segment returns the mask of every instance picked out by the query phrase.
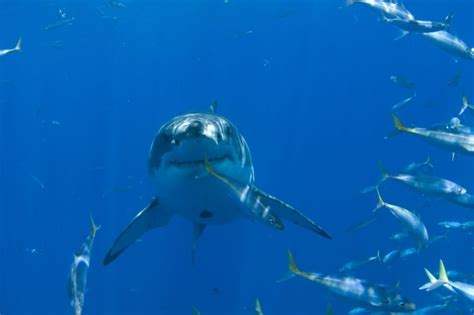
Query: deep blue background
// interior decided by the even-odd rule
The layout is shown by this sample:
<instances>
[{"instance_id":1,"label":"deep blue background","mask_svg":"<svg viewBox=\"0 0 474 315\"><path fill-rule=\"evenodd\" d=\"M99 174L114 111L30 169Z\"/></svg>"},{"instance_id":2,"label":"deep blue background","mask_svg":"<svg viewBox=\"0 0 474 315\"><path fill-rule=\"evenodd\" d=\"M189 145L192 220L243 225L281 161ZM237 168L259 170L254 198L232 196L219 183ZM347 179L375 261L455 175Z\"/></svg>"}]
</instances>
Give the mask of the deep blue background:
<instances>
[{"instance_id":1,"label":"deep blue background","mask_svg":"<svg viewBox=\"0 0 474 315\"><path fill-rule=\"evenodd\" d=\"M340 1L239 1L124 0L127 9L102 8L117 20L101 19L96 8L105 6L104 1L0 0L0 48L12 47L20 35L24 41L23 52L0 58L0 314L71 314L67 298L67 279L72 256L89 232L89 210L101 226L94 247L84 314L190 314L193 303L205 314L245 314L259 296L266 314L323 314L329 301L338 315L351 308L314 283L298 278L279 285L274 282L287 270L286 251L290 247L302 269L334 274L348 260L369 257L379 249L383 254L399 246L387 238L400 227L388 211L379 222L356 234L347 234L346 227L370 214L376 202L374 195L359 195L360 189L379 180L377 161L382 159L388 169L395 171L412 161L432 157L437 175L452 179L474 191L472 159L460 156L452 164L450 153L438 150L405 134L385 141L383 136L393 129L389 113L391 106L412 94L389 81L391 74L403 74L417 83L417 98L400 115L409 124L424 126L447 121L460 110L462 89L474 100L472 60L455 63L452 57L415 34L396 42L397 30L378 21L376 13L357 5L341 9ZM191 265L192 224L177 217L165 228L149 233L109 267L104 268L100 261L121 229L153 197L146 166L149 146L157 129L175 115L191 111L205 111L214 98L220 102L219 113L231 119L243 133L252 150L258 186L297 207L320 223L335 239L329 242L289 223L282 234L250 221L208 227L199 244L197 265ZM447 242L442 242L389 270L376 264L357 273L360 277L391 285L400 280L402 291L421 306L435 302L432 295L417 290L426 281L423 266L436 271L438 258L443 258L448 268L472 273L472 235L452 232ZM419 195L397 184L388 184L383 191L386 200L420 213L432 237L443 232L435 223L441 220L474 220L473 212L434 198L429 205ZM453 11L455 33L474 46L474 2L467 0L411 1L404 3L418 18L440 20ZM73 25L46 32L43 27L56 21L59 8L77 19ZM459 89L447 87L447 82L459 69L464 73ZM45 184L44 190L32 179L31 174Z\"/></svg>"}]
</instances>

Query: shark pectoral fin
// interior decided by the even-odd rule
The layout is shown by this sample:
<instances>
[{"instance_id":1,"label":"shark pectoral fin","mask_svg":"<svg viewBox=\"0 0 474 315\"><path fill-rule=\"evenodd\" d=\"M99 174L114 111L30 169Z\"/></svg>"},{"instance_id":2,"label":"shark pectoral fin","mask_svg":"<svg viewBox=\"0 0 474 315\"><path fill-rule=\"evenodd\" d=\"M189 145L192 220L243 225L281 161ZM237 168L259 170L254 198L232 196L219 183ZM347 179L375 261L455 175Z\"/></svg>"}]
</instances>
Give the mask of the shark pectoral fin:
<instances>
[{"instance_id":1,"label":"shark pectoral fin","mask_svg":"<svg viewBox=\"0 0 474 315\"><path fill-rule=\"evenodd\" d=\"M201 236L206 226L205 224L197 223L193 223L193 238L192 257L192 262L194 265L196 252L197 242Z\"/></svg>"},{"instance_id":2,"label":"shark pectoral fin","mask_svg":"<svg viewBox=\"0 0 474 315\"><path fill-rule=\"evenodd\" d=\"M268 194L254 187L254 191L259 197L262 202L268 205L273 213L277 216L283 218L292 222L298 225L313 231L326 238L331 239L331 236L318 225L313 221L300 212L296 209L275 197Z\"/></svg>"},{"instance_id":3,"label":"shark pectoral fin","mask_svg":"<svg viewBox=\"0 0 474 315\"><path fill-rule=\"evenodd\" d=\"M108 252L104 259L103 264L107 265L113 261L126 249L131 245L147 231L151 229L163 226L167 224L171 216L171 213L159 207L159 199L154 198L147 207L146 207L137 215L135 217L121 233L115 241L112 247Z\"/></svg>"}]
</instances>

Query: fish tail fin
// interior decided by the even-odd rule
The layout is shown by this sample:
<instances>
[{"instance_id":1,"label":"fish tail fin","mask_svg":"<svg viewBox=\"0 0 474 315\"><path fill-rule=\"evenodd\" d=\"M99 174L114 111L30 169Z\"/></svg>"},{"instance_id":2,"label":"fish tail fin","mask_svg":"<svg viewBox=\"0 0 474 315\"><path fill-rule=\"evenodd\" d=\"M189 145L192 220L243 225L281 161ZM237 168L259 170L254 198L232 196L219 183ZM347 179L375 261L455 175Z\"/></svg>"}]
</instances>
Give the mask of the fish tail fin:
<instances>
[{"instance_id":1,"label":"fish tail fin","mask_svg":"<svg viewBox=\"0 0 474 315\"><path fill-rule=\"evenodd\" d=\"M381 253L380 250L377 250L376 256L378 261L382 261Z\"/></svg>"},{"instance_id":2,"label":"fish tail fin","mask_svg":"<svg viewBox=\"0 0 474 315\"><path fill-rule=\"evenodd\" d=\"M292 254L290 250L288 250L288 266L291 273L299 275L301 274L301 272L297 266L295 262Z\"/></svg>"},{"instance_id":3,"label":"fish tail fin","mask_svg":"<svg viewBox=\"0 0 474 315\"><path fill-rule=\"evenodd\" d=\"M396 128L401 131L409 132L410 130L410 129L403 125L403 124L396 114L392 112L392 114L391 112L393 122Z\"/></svg>"},{"instance_id":4,"label":"fish tail fin","mask_svg":"<svg viewBox=\"0 0 474 315\"><path fill-rule=\"evenodd\" d=\"M458 114L459 116L463 114L469 106L469 105L466 95L463 95L462 99L462 103L463 103L461 108Z\"/></svg>"},{"instance_id":5,"label":"fish tail fin","mask_svg":"<svg viewBox=\"0 0 474 315\"><path fill-rule=\"evenodd\" d=\"M377 189L381 182L382 182L386 179L390 177L390 175L389 173L382 162L383 161L379 161L378 163L378 167L381 173L382 177L381 181L373 188Z\"/></svg>"},{"instance_id":6,"label":"fish tail fin","mask_svg":"<svg viewBox=\"0 0 474 315\"><path fill-rule=\"evenodd\" d=\"M418 288L420 290L432 291L442 286L443 284L443 282L438 280L427 268L424 268L425 272L429 280L430 281Z\"/></svg>"},{"instance_id":7,"label":"fish tail fin","mask_svg":"<svg viewBox=\"0 0 474 315\"><path fill-rule=\"evenodd\" d=\"M385 206L385 203L382 198L379 190L378 187L376 187L376 191L378 199L378 202L376 206L373 211L374 212L381 208Z\"/></svg>"},{"instance_id":8,"label":"fish tail fin","mask_svg":"<svg viewBox=\"0 0 474 315\"><path fill-rule=\"evenodd\" d=\"M14 50L19 51L21 51L22 39L21 37L20 37L17 42L15 47Z\"/></svg>"},{"instance_id":9,"label":"fish tail fin","mask_svg":"<svg viewBox=\"0 0 474 315\"><path fill-rule=\"evenodd\" d=\"M101 228L101 226L96 224L92 215L92 213L90 213L91 230L90 234L93 235L95 235L97 231Z\"/></svg>"},{"instance_id":10,"label":"fish tail fin","mask_svg":"<svg viewBox=\"0 0 474 315\"><path fill-rule=\"evenodd\" d=\"M432 162L431 157L429 154L425 162L426 165L432 168L434 168L434 166Z\"/></svg>"},{"instance_id":11,"label":"fish tail fin","mask_svg":"<svg viewBox=\"0 0 474 315\"><path fill-rule=\"evenodd\" d=\"M467 109L472 110L474 110L474 105L469 104L468 100L466 95L464 94L462 99L463 103L462 107L458 115L462 115Z\"/></svg>"},{"instance_id":12,"label":"fish tail fin","mask_svg":"<svg viewBox=\"0 0 474 315\"><path fill-rule=\"evenodd\" d=\"M419 288L421 290L432 291L442 286L446 286L448 289L452 289L450 285L450 281L447 275L447 273L443 262L440 258L439 267L439 274L438 279L427 269L425 267L425 272L428 278L429 278L429 282L425 284Z\"/></svg>"},{"instance_id":13,"label":"fish tail fin","mask_svg":"<svg viewBox=\"0 0 474 315\"><path fill-rule=\"evenodd\" d=\"M448 283L450 282L448 277L447 274L443 261L440 258L439 267L439 281L441 281L446 284L450 284Z\"/></svg>"}]
</instances>

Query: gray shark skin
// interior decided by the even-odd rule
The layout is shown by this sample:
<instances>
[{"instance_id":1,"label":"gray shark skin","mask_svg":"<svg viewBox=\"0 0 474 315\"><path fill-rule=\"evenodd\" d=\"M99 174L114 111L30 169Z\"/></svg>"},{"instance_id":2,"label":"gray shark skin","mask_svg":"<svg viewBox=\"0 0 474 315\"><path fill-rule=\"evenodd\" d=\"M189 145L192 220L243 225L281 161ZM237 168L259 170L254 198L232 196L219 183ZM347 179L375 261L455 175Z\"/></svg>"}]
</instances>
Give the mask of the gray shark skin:
<instances>
[{"instance_id":1,"label":"gray shark skin","mask_svg":"<svg viewBox=\"0 0 474 315\"><path fill-rule=\"evenodd\" d=\"M215 104L208 113L191 113L175 117L161 127L152 143L149 156L149 172L155 188L155 197L129 224L118 237L104 259L104 266L109 264L146 232L152 229L165 226L174 215L180 215L193 223L194 235L193 260L196 242L208 224L222 224L243 218L259 221L279 231L284 228L281 219L285 219L313 231L326 238L331 238L320 226L297 210L284 202L258 189L254 184L255 176L250 150L244 138L233 124L227 119L215 113Z\"/></svg>"}]
</instances>

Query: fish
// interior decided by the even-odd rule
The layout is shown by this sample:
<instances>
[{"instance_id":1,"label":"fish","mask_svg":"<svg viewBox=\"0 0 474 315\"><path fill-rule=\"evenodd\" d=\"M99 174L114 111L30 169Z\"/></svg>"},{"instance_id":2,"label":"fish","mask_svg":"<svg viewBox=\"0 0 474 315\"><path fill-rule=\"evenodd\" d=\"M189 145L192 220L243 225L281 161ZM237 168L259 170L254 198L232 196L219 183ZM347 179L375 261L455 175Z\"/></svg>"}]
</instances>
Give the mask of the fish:
<instances>
[{"instance_id":1,"label":"fish","mask_svg":"<svg viewBox=\"0 0 474 315\"><path fill-rule=\"evenodd\" d=\"M371 8L377 12L390 17L399 18L410 20L414 19L413 14L405 8L403 4L401 4L391 1L388 2L380 0L346 0L346 7L356 3L361 4L367 6Z\"/></svg>"},{"instance_id":2,"label":"fish","mask_svg":"<svg viewBox=\"0 0 474 315\"><path fill-rule=\"evenodd\" d=\"M384 285L374 284L364 280L349 276L345 277L333 276L310 272L301 271L296 265L291 251L288 251L288 261L290 271L296 275L302 277L320 284L330 291L334 294L347 300L358 306L375 311L394 312L410 312L416 310L416 305L404 297L394 290Z\"/></svg>"},{"instance_id":3,"label":"fish","mask_svg":"<svg viewBox=\"0 0 474 315\"><path fill-rule=\"evenodd\" d=\"M411 256L418 254L419 251L418 248L410 247L412 248L409 248L405 249L400 252L400 257L401 259L405 259Z\"/></svg>"},{"instance_id":4,"label":"fish","mask_svg":"<svg viewBox=\"0 0 474 315\"><path fill-rule=\"evenodd\" d=\"M467 189L454 182L447 179L431 176L425 175L421 175L405 174L401 173L397 175L390 175L385 169L381 163L379 163L379 167L382 173L382 178L378 184L372 188L376 190L378 186L384 182L388 179L392 179L402 183L422 193L427 194L445 197L460 196L467 193Z\"/></svg>"},{"instance_id":5,"label":"fish","mask_svg":"<svg viewBox=\"0 0 474 315\"><path fill-rule=\"evenodd\" d=\"M91 221L91 229L89 234L85 241L74 255L74 259L71 267L69 281L68 294L71 306L74 310L74 315L81 315L83 310L85 297L88 273L92 249L96 234L96 233L100 228L100 226L96 225L91 215L90 219Z\"/></svg>"},{"instance_id":6,"label":"fish","mask_svg":"<svg viewBox=\"0 0 474 315\"><path fill-rule=\"evenodd\" d=\"M440 226L446 229L460 229L462 227L462 223L454 221L441 221L443 222L438 222L438 226Z\"/></svg>"},{"instance_id":7,"label":"fish","mask_svg":"<svg viewBox=\"0 0 474 315\"><path fill-rule=\"evenodd\" d=\"M474 135L469 134L449 132L450 131L433 130L417 127L410 128L405 126L396 115L392 112L392 118L396 128L400 131L406 132L417 136L430 143L454 153L459 153L467 155L474 155Z\"/></svg>"},{"instance_id":8,"label":"fish","mask_svg":"<svg viewBox=\"0 0 474 315\"><path fill-rule=\"evenodd\" d=\"M473 195L469 193L465 193L465 194L450 196L449 195L448 201L450 201L463 207L470 208L474 209L474 195Z\"/></svg>"},{"instance_id":9,"label":"fish","mask_svg":"<svg viewBox=\"0 0 474 315\"><path fill-rule=\"evenodd\" d=\"M264 314L263 312L263 308L262 310L261 304L258 298L256 298L255 309L255 314L258 315L262 315Z\"/></svg>"},{"instance_id":10,"label":"fish","mask_svg":"<svg viewBox=\"0 0 474 315\"><path fill-rule=\"evenodd\" d=\"M229 119L217 114L212 108L209 112L190 113L174 117L160 128L153 141L149 155L149 173L154 184L155 195L147 206L139 212L118 236L102 261L105 266L113 261L131 245L149 230L166 226L174 215L180 215L193 223L193 232L194 236L192 256L194 262L196 244L207 225L228 223L243 218L260 222L276 230L284 230L282 219L290 221L327 239L332 238L327 232L312 220L293 207L261 190L255 184L254 169L249 148L243 136Z\"/></svg>"},{"instance_id":11,"label":"fish","mask_svg":"<svg viewBox=\"0 0 474 315\"><path fill-rule=\"evenodd\" d=\"M413 19L406 19L398 17L390 18L383 16L383 21L388 24L393 25L403 30L405 34L412 33L426 33L442 31L446 31L450 29L453 16L453 14L449 14L443 22L437 22L421 20Z\"/></svg>"},{"instance_id":12,"label":"fish","mask_svg":"<svg viewBox=\"0 0 474 315\"><path fill-rule=\"evenodd\" d=\"M428 246L429 238L427 229L423 222L414 214L410 211L406 209L399 206L387 203L382 199L379 189L377 188L376 190L378 198L378 203L374 211L375 211L381 208L387 208L397 219L401 224L403 228L416 242L418 251Z\"/></svg>"},{"instance_id":13,"label":"fish","mask_svg":"<svg viewBox=\"0 0 474 315\"><path fill-rule=\"evenodd\" d=\"M425 267L425 272L428 278L429 278L429 282L423 285L418 289L423 290L430 292L437 289L443 287L450 291L455 293L464 299L468 303L471 305L474 305L474 285L469 284L457 281L450 281L447 274L446 269L442 260L440 258L439 267L439 275L438 279L427 269Z\"/></svg>"},{"instance_id":14,"label":"fish","mask_svg":"<svg viewBox=\"0 0 474 315\"><path fill-rule=\"evenodd\" d=\"M14 52L20 52L21 50L22 42L22 38L20 37L17 42L15 46L15 47L8 49L4 49L0 50L0 56L4 56Z\"/></svg>"},{"instance_id":15,"label":"fish","mask_svg":"<svg viewBox=\"0 0 474 315\"><path fill-rule=\"evenodd\" d=\"M459 113L458 114L459 116L463 115L463 114L468 108L470 111L474 111L474 105L469 104L468 100L466 95L463 95L462 100L463 104L461 109Z\"/></svg>"},{"instance_id":16,"label":"fish","mask_svg":"<svg viewBox=\"0 0 474 315\"><path fill-rule=\"evenodd\" d=\"M401 232L394 234L388 238L391 240L395 240L398 241L406 238L409 237L408 233L404 232Z\"/></svg>"},{"instance_id":17,"label":"fish","mask_svg":"<svg viewBox=\"0 0 474 315\"><path fill-rule=\"evenodd\" d=\"M421 35L428 39L432 42L437 46L442 49L456 57L464 58L465 59L470 60L474 59L474 48L470 48L466 43L459 38L444 30L439 31L427 33L421 33Z\"/></svg>"},{"instance_id":18,"label":"fish","mask_svg":"<svg viewBox=\"0 0 474 315\"><path fill-rule=\"evenodd\" d=\"M343 265L339 270L341 273L353 271L354 270L376 261L381 261L380 252L381 251L377 251L376 255L367 258L362 260L357 260L351 261Z\"/></svg>"},{"instance_id":19,"label":"fish","mask_svg":"<svg viewBox=\"0 0 474 315\"><path fill-rule=\"evenodd\" d=\"M59 20L53 23L47 25L44 29L46 31L50 31L68 25L72 25L75 21L75 17L68 18L64 15L66 14L61 14Z\"/></svg>"},{"instance_id":20,"label":"fish","mask_svg":"<svg viewBox=\"0 0 474 315\"><path fill-rule=\"evenodd\" d=\"M418 175L419 174L429 174L434 167L434 165L432 164L430 156L428 156L425 161L419 162L413 162L401 170L401 173Z\"/></svg>"},{"instance_id":21,"label":"fish","mask_svg":"<svg viewBox=\"0 0 474 315\"><path fill-rule=\"evenodd\" d=\"M415 92L412 96L401 101L392 106L392 112L396 112L402 108L407 104L413 100L416 96L416 94Z\"/></svg>"},{"instance_id":22,"label":"fish","mask_svg":"<svg viewBox=\"0 0 474 315\"><path fill-rule=\"evenodd\" d=\"M466 230L473 229L474 227L474 221L469 221L461 223L462 222L452 221L441 221L443 222L439 222L438 225L446 229L455 229Z\"/></svg>"},{"instance_id":23,"label":"fish","mask_svg":"<svg viewBox=\"0 0 474 315\"><path fill-rule=\"evenodd\" d=\"M399 259L401 254L401 250L392 250L384 256L382 260L383 264L388 265L392 265L395 261Z\"/></svg>"},{"instance_id":24,"label":"fish","mask_svg":"<svg viewBox=\"0 0 474 315\"><path fill-rule=\"evenodd\" d=\"M416 84L414 82L407 78L403 76L399 75L391 75L390 78L391 81L399 86L403 88L410 89L414 89L416 88Z\"/></svg>"}]
</instances>

